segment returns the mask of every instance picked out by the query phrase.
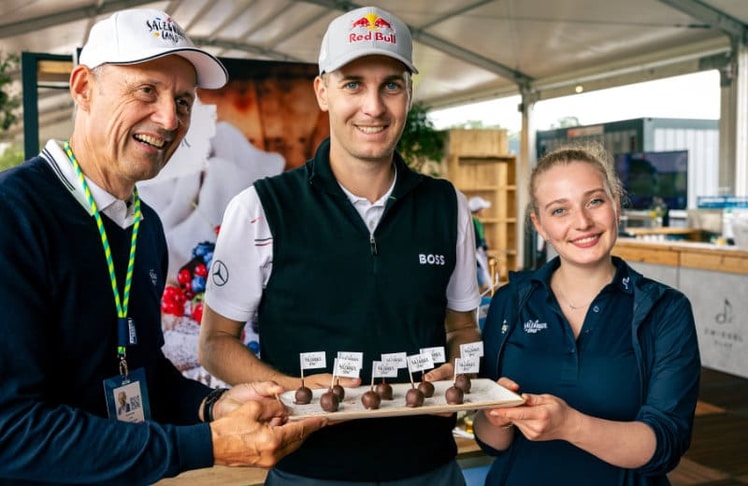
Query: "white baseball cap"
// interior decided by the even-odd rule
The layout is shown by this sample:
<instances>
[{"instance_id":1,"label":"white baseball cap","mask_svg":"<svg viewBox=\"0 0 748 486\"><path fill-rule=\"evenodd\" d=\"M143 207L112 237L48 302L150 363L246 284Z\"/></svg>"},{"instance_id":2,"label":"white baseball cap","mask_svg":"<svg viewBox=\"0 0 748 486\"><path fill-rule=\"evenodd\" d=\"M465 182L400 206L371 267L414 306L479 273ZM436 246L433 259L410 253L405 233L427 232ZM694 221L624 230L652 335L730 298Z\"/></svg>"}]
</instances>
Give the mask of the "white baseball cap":
<instances>
[{"instance_id":1,"label":"white baseball cap","mask_svg":"<svg viewBox=\"0 0 748 486\"><path fill-rule=\"evenodd\" d=\"M91 29L88 39L79 56L79 64L94 68L104 64L137 64L173 54L183 57L193 65L197 74L197 87L215 89L224 86L228 79L227 70L217 58L205 51L195 46L175 20L162 11L147 9L133 9L120 11L105 19L96 23Z\"/></svg>"},{"instance_id":2,"label":"white baseball cap","mask_svg":"<svg viewBox=\"0 0 748 486\"><path fill-rule=\"evenodd\" d=\"M355 59L371 55L383 55L399 60L406 66L411 73L418 73L412 61L412 39L408 26L392 14L376 7L363 7L350 11L336 18L330 23L322 41L319 56L319 68L320 74L337 70Z\"/></svg>"},{"instance_id":3,"label":"white baseball cap","mask_svg":"<svg viewBox=\"0 0 748 486\"><path fill-rule=\"evenodd\" d=\"M475 212L479 210L491 207L491 202L488 201L480 197L477 196L469 198L468 205L471 212Z\"/></svg>"}]
</instances>

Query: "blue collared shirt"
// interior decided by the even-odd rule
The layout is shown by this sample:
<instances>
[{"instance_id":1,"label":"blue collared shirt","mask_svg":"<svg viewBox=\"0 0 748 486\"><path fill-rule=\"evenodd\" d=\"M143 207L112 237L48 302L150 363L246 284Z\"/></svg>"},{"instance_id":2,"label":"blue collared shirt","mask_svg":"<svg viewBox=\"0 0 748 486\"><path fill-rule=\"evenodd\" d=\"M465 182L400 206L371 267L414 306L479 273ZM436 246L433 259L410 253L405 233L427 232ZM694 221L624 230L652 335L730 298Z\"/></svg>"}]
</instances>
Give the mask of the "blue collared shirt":
<instances>
[{"instance_id":1,"label":"blue collared shirt","mask_svg":"<svg viewBox=\"0 0 748 486\"><path fill-rule=\"evenodd\" d=\"M557 267L547 266L533 279L539 281L519 315L519 327L508 337L500 364L500 376L506 376L519 383L521 392L539 394L548 393L563 399L572 407L583 413L606 419L621 421L635 420L642 401L638 371L632 341L633 295L626 266L620 264L613 280L601 290L589 306L579 336L575 339L571 328L550 288L550 277ZM570 470L585 471L585 476L593 480L588 484L615 484L619 473L619 469L564 441L531 442L518 434L511 467L507 472L507 485L558 484L560 478L567 478Z\"/></svg>"}]
</instances>

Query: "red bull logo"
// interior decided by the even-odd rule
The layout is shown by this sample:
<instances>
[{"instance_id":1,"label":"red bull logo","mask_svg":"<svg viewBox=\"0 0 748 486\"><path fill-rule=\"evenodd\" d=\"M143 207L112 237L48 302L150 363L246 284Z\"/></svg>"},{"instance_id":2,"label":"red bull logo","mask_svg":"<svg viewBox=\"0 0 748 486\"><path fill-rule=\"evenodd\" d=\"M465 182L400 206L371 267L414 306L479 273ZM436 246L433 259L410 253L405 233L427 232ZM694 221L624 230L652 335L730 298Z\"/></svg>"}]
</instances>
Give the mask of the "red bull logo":
<instances>
[{"instance_id":1,"label":"red bull logo","mask_svg":"<svg viewBox=\"0 0 748 486\"><path fill-rule=\"evenodd\" d=\"M391 30L392 28L391 24L379 16L375 21L374 24L377 28L387 28Z\"/></svg>"},{"instance_id":2,"label":"red bull logo","mask_svg":"<svg viewBox=\"0 0 748 486\"><path fill-rule=\"evenodd\" d=\"M350 43L365 41L372 41L396 44L396 38L391 23L373 13L369 13L353 22L351 28L348 39Z\"/></svg>"}]
</instances>

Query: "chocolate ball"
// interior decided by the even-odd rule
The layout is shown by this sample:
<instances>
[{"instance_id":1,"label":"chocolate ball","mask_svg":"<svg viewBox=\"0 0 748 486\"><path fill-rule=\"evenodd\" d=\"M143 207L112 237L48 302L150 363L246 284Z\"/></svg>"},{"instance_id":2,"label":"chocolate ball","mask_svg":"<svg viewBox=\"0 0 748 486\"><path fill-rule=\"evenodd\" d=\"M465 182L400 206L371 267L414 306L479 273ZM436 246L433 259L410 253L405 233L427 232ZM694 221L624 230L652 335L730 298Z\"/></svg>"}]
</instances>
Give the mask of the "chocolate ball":
<instances>
[{"instance_id":1,"label":"chocolate ball","mask_svg":"<svg viewBox=\"0 0 748 486\"><path fill-rule=\"evenodd\" d=\"M457 375L455 381L453 385L463 390L464 393L466 394L470 393L471 385L471 381L470 377L464 374Z\"/></svg>"},{"instance_id":2,"label":"chocolate ball","mask_svg":"<svg viewBox=\"0 0 748 486\"><path fill-rule=\"evenodd\" d=\"M373 390L369 390L362 395L361 398L362 405L368 410L374 409L378 409L380 405L381 401L381 397Z\"/></svg>"},{"instance_id":3,"label":"chocolate ball","mask_svg":"<svg viewBox=\"0 0 748 486\"><path fill-rule=\"evenodd\" d=\"M339 400L336 394L332 390L328 390L328 391L322 394L320 398L320 405L323 410L327 412L334 412L338 410L339 404Z\"/></svg>"},{"instance_id":4,"label":"chocolate ball","mask_svg":"<svg viewBox=\"0 0 748 486\"><path fill-rule=\"evenodd\" d=\"M337 384L336 384L332 387L331 391L337 396L339 402L344 400L345 395L345 390L341 385Z\"/></svg>"},{"instance_id":5,"label":"chocolate ball","mask_svg":"<svg viewBox=\"0 0 748 486\"><path fill-rule=\"evenodd\" d=\"M425 399L424 395L422 391L416 388L410 388L406 394L406 406L412 408L419 407L423 405Z\"/></svg>"},{"instance_id":6,"label":"chocolate ball","mask_svg":"<svg viewBox=\"0 0 748 486\"><path fill-rule=\"evenodd\" d=\"M464 399L464 393L462 389L458 387L453 385L448 388L445 392L445 398L447 403L451 405L462 404Z\"/></svg>"},{"instance_id":7,"label":"chocolate ball","mask_svg":"<svg viewBox=\"0 0 748 486\"><path fill-rule=\"evenodd\" d=\"M305 386L301 386L296 390L295 395L295 403L302 405L309 404L311 401L313 395L312 390Z\"/></svg>"},{"instance_id":8,"label":"chocolate ball","mask_svg":"<svg viewBox=\"0 0 748 486\"><path fill-rule=\"evenodd\" d=\"M429 398L433 396L434 394L435 389L433 383L432 383L428 381L423 381L418 385L418 389L423 393L424 397Z\"/></svg>"},{"instance_id":9,"label":"chocolate ball","mask_svg":"<svg viewBox=\"0 0 748 486\"><path fill-rule=\"evenodd\" d=\"M385 382L377 383L375 390L378 395L384 400L393 400L393 389L390 384Z\"/></svg>"}]
</instances>

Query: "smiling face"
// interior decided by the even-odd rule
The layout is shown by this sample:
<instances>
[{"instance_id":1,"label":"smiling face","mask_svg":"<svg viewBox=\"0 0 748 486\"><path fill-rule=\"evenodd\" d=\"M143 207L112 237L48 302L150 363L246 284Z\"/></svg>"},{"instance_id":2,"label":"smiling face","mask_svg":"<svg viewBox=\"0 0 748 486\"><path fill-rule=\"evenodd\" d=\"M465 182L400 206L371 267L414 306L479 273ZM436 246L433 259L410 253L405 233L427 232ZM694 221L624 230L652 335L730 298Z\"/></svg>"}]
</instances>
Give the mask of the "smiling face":
<instances>
[{"instance_id":1,"label":"smiling face","mask_svg":"<svg viewBox=\"0 0 748 486\"><path fill-rule=\"evenodd\" d=\"M619 210L619 198L614 195L603 168L589 161L571 159L566 161L560 161L544 169L533 177L532 196L534 209L530 217L537 231L556 251L563 262L581 266L592 266L610 261L610 253L617 239Z\"/></svg>"},{"instance_id":2,"label":"smiling face","mask_svg":"<svg viewBox=\"0 0 748 486\"><path fill-rule=\"evenodd\" d=\"M71 78L71 90L78 106L75 134L71 139L71 145L86 175L109 192L120 198L129 197L135 182L156 176L179 146L189 127L192 106L195 98L196 75L193 66L183 58L172 55L151 61L132 65L105 65L92 71L84 66L77 67Z\"/></svg>"},{"instance_id":3,"label":"smiling face","mask_svg":"<svg viewBox=\"0 0 748 486\"><path fill-rule=\"evenodd\" d=\"M359 161L391 163L395 148L405 126L407 115L411 105L412 88L410 74L403 63L385 56L367 56L351 62L338 70L316 78L314 86L320 108L330 114L331 161Z\"/></svg>"}]
</instances>

